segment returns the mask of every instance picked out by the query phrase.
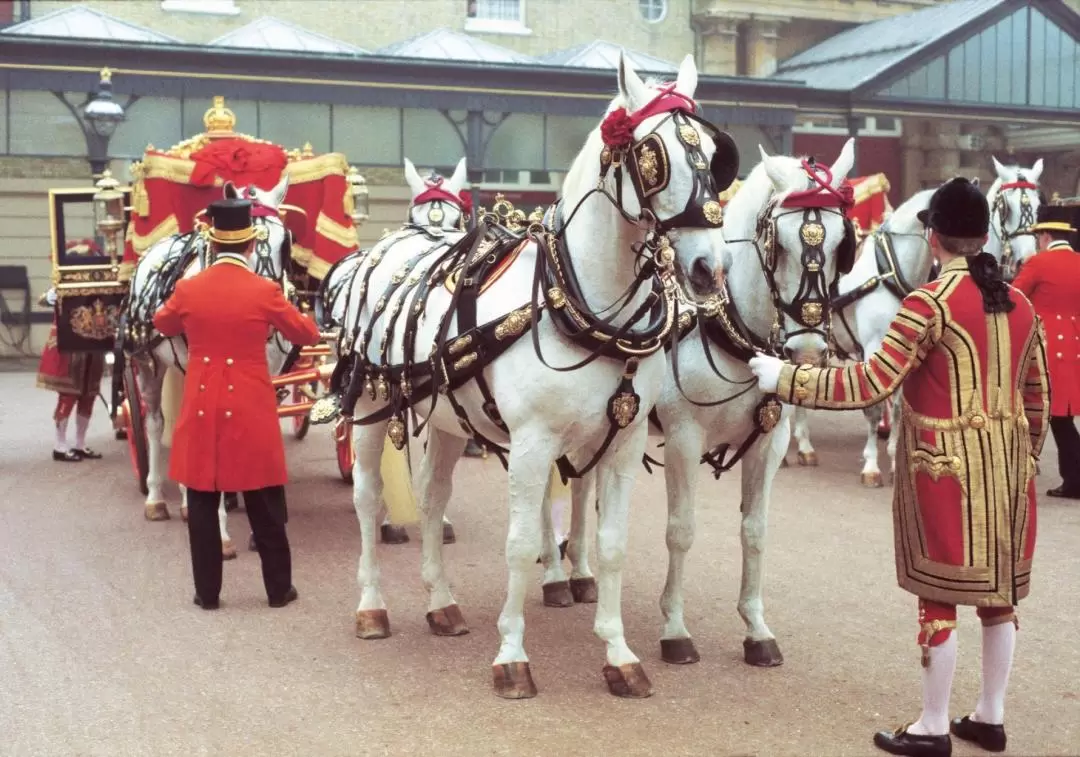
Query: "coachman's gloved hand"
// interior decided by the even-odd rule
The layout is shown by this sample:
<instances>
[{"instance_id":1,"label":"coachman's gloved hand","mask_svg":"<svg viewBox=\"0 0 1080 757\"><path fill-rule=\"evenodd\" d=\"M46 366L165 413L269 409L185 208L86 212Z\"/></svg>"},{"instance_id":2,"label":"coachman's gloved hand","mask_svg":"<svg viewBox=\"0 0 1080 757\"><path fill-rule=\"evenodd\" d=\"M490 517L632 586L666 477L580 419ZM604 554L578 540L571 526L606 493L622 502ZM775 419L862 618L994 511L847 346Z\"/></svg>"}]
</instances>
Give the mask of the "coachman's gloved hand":
<instances>
[{"instance_id":1,"label":"coachman's gloved hand","mask_svg":"<svg viewBox=\"0 0 1080 757\"><path fill-rule=\"evenodd\" d=\"M764 392L776 392L782 368L784 364L780 359L759 353L754 357L750 359L748 365L757 378L759 389Z\"/></svg>"}]
</instances>

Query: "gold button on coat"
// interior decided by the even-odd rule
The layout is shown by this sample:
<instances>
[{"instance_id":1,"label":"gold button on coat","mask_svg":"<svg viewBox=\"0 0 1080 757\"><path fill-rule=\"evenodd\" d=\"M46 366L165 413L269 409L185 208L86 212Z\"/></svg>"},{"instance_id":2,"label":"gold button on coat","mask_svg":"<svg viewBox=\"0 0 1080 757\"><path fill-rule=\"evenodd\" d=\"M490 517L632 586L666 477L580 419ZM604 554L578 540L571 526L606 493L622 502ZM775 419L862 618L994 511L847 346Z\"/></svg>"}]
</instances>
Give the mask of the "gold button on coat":
<instances>
[{"instance_id":1,"label":"gold button on coat","mask_svg":"<svg viewBox=\"0 0 1080 757\"><path fill-rule=\"evenodd\" d=\"M210 358L207 356L203 358L203 362L205 363L209 363L210 362Z\"/></svg>"},{"instance_id":2,"label":"gold button on coat","mask_svg":"<svg viewBox=\"0 0 1080 757\"><path fill-rule=\"evenodd\" d=\"M205 385L200 385L199 388L200 391L205 391L206 387Z\"/></svg>"},{"instance_id":3,"label":"gold button on coat","mask_svg":"<svg viewBox=\"0 0 1080 757\"><path fill-rule=\"evenodd\" d=\"M234 361L233 360L232 358L229 358L225 361L227 365L232 365Z\"/></svg>"},{"instance_id":4,"label":"gold button on coat","mask_svg":"<svg viewBox=\"0 0 1080 757\"><path fill-rule=\"evenodd\" d=\"M231 391L235 390L234 389L233 385L228 385L227 390L231 392Z\"/></svg>"},{"instance_id":5,"label":"gold button on coat","mask_svg":"<svg viewBox=\"0 0 1080 757\"><path fill-rule=\"evenodd\" d=\"M225 413L225 417L229 419L232 415L231 411L226 411Z\"/></svg>"},{"instance_id":6,"label":"gold button on coat","mask_svg":"<svg viewBox=\"0 0 1080 757\"><path fill-rule=\"evenodd\" d=\"M202 410L198 410L197 414L200 418L201 417L204 415L204 411Z\"/></svg>"}]
</instances>

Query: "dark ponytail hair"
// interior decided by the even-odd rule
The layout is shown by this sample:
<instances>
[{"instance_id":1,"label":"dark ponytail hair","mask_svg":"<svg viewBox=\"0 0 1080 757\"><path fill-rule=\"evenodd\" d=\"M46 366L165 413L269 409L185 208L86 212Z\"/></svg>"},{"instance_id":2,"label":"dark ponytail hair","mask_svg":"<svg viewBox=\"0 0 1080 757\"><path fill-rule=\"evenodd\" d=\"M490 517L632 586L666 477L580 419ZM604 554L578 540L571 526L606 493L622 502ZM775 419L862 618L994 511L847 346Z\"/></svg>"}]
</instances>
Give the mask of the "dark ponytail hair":
<instances>
[{"instance_id":1,"label":"dark ponytail hair","mask_svg":"<svg viewBox=\"0 0 1080 757\"><path fill-rule=\"evenodd\" d=\"M970 274L982 294L984 310L987 313L1009 313L1015 308L1015 303L1010 296L1010 287L1004 280L997 260L990 254L986 252L981 252L975 255L968 257Z\"/></svg>"}]
</instances>

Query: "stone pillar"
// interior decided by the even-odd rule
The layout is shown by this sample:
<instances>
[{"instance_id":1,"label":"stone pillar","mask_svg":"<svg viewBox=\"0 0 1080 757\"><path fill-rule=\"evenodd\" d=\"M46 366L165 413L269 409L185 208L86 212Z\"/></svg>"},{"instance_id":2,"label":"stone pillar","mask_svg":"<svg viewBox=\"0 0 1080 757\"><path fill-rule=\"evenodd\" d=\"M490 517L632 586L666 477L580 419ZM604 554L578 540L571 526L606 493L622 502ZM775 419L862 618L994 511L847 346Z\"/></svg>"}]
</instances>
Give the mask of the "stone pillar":
<instances>
[{"instance_id":1,"label":"stone pillar","mask_svg":"<svg viewBox=\"0 0 1080 757\"><path fill-rule=\"evenodd\" d=\"M760 19L754 18L747 27L748 76L765 77L774 73L777 66L777 42L779 35L779 28L787 19Z\"/></svg>"},{"instance_id":2,"label":"stone pillar","mask_svg":"<svg viewBox=\"0 0 1080 757\"><path fill-rule=\"evenodd\" d=\"M932 124L932 132L927 134L927 138L924 143L928 152L927 162L921 175L922 180L934 187L962 173L960 157L961 152L959 142L961 131L959 122L939 121L935 120Z\"/></svg>"},{"instance_id":3,"label":"stone pillar","mask_svg":"<svg viewBox=\"0 0 1080 757\"><path fill-rule=\"evenodd\" d=\"M738 19L704 15L693 18L693 25L699 40L698 48L700 52L699 71L704 74L724 76L733 76L738 74L737 57Z\"/></svg>"},{"instance_id":4,"label":"stone pillar","mask_svg":"<svg viewBox=\"0 0 1080 757\"><path fill-rule=\"evenodd\" d=\"M902 202L922 189L922 176L925 162L922 144L922 135L924 128L924 122L918 119L904 119L901 141L902 157L902 175L898 177Z\"/></svg>"}]
</instances>

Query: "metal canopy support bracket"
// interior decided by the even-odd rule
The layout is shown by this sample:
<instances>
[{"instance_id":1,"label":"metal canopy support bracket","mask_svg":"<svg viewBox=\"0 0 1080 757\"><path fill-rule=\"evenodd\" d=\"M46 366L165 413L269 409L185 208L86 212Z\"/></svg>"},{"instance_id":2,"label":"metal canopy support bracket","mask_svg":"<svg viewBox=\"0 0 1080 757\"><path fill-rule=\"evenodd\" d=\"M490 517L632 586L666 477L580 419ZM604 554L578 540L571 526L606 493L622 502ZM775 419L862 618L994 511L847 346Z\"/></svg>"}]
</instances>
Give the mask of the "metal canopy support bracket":
<instances>
[{"instance_id":1,"label":"metal canopy support bracket","mask_svg":"<svg viewBox=\"0 0 1080 757\"><path fill-rule=\"evenodd\" d=\"M478 110L467 110L463 119L455 118L449 110L441 110L442 115L453 125L461 140L467 163L467 174L472 202L474 209L479 207L479 185L482 181L485 168L485 156L491 139L500 126L513 114L509 112L503 112L491 118L486 112ZM470 222L470 228L475 222L475 211Z\"/></svg>"}]
</instances>

